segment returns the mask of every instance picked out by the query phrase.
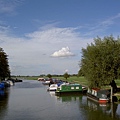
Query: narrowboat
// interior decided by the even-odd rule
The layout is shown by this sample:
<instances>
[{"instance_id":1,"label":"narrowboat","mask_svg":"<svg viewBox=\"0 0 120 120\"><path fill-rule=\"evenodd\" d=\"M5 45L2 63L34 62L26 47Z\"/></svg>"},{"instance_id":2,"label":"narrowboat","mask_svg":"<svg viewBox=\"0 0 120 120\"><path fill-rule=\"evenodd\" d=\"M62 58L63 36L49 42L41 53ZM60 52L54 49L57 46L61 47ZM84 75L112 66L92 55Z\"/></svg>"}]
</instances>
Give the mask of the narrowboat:
<instances>
[{"instance_id":1,"label":"narrowboat","mask_svg":"<svg viewBox=\"0 0 120 120\"><path fill-rule=\"evenodd\" d=\"M106 103L110 102L110 91L109 90L105 90L97 88L91 88L93 89L88 88L87 94L87 98L95 101L99 103Z\"/></svg>"},{"instance_id":2,"label":"narrowboat","mask_svg":"<svg viewBox=\"0 0 120 120\"><path fill-rule=\"evenodd\" d=\"M82 94L87 92L87 88L86 90L82 85L78 84L61 84L57 89L55 93L57 95L70 94L81 94L82 92Z\"/></svg>"}]
</instances>

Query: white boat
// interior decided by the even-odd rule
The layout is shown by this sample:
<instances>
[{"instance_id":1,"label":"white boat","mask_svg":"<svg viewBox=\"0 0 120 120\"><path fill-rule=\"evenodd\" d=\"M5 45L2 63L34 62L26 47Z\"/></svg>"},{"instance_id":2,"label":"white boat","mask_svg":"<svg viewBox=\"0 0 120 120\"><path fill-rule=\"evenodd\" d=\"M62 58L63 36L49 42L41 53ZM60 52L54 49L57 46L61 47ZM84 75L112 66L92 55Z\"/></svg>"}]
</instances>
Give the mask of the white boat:
<instances>
[{"instance_id":1,"label":"white boat","mask_svg":"<svg viewBox=\"0 0 120 120\"><path fill-rule=\"evenodd\" d=\"M50 83L50 80L44 80L46 81L42 82L42 84L47 85L51 84Z\"/></svg>"},{"instance_id":2,"label":"white boat","mask_svg":"<svg viewBox=\"0 0 120 120\"><path fill-rule=\"evenodd\" d=\"M11 81L8 81L11 86L13 86L15 84Z\"/></svg>"},{"instance_id":3,"label":"white boat","mask_svg":"<svg viewBox=\"0 0 120 120\"><path fill-rule=\"evenodd\" d=\"M38 78L38 81L44 81L46 79L42 78Z\"/></svg>"},{"instance_id":4,"label":"white boat","mask_svg":"<svg viewBox=\"0 0 120 120\"><path fill-rule=\"evenodd\" d=\"M46 90L51 91L56 91L58 87L58 85L56 84L51 84L49 88Z\"/></svg>"}]
</instances>

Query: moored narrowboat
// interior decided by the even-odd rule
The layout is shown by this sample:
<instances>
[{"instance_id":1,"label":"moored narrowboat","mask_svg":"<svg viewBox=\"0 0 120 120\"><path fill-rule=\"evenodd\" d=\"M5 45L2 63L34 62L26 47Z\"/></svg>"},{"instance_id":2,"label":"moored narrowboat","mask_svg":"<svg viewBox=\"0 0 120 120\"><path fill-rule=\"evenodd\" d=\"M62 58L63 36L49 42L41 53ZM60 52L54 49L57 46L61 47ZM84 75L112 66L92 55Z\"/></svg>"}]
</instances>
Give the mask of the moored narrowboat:
<instances>
[{"instance_id":1,"label":"moored narrowboat","mask_svg":"<svg viewBox=\"0 0 120 120\"><path fill-rule=\"evenodd\" d=\"M110 94L109 90L105 90L97 88L91 88L93 89L88 88L87 95L88 98L95 101L99 103L106 103L110 102Z\"/></svg>"},{"instance_id":2,"label":"moored narrowboat","mask_svg":"<svg viewBox=\"0 0 120 120\"><path fill-rule=\"evenodd\" d=\"M61 84L60 87L58 87L55 93L57 94L55 95L69 94L81 94L82 92L82 94L87 92L87 89L83 88L83 86L79 84Z\"/></svg>"}]
</instances>

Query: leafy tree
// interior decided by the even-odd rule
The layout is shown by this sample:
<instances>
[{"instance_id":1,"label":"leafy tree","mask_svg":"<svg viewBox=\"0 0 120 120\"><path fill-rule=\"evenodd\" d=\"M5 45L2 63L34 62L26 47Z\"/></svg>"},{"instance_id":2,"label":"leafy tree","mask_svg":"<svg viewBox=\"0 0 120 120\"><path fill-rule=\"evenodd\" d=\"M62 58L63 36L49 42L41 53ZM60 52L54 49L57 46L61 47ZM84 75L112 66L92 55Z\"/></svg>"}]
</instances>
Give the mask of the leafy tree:
<instances>
[{"instance_id":1,"label":"leafy tree","mask_svg":"<svg viewBox=\"0 0 120 120\"><path fill-rule=\"evenodd\" d=\"M120 76L120 38L118 37L116 41L114 37L113 39L113 36L107 36L109 37L105 37L102 39L99 37L95 38L94 41L94 45L92 42L90 46L89 44L85 50L83 47L82 52L82 58L80 66L82 69L82 71L89 83L89 86L92 87L100 87L106 84L108 84L113 80L118 79Z\"/></svg>"},{"instance_id":2,"label":"leafy tree","mask_svg":"<svg viewBox=\"0 0 120 120\"><path fill-rule=\"evenodd\" d=\"M47 75L48 78L52 78L52 75L50 74Z\"/></svg>"},{"instance_id":3,"label":"leafy tree","mask_svg":"<svg viewBox=\"0 0 120 120\"><path fill-rule=\"evenodd\" d=\"M6 53L2 50L4 49L0 48L0 79L3 80L6 78L4 77L10 77L10 71L8 63L8 59Z\"/></svg>"},{"instance_id":4,"label":"leafy tree","mask_svg":"<svg viewBox=\"0 0 120 120\"><path fill-rule=\"evenodd\" d=\"M66 74L65 72L63 76L65 76L63 77L67 79L67 77L68 79L70 75L66 72Z\"/></svg>"},{"instance_id":5,"label":"leafy tree","mask_svg":"<svg viewBox=\"0 0 120 120\"><path fill-rule=\"evenodd\" d=\"M82 73L82 69L81 68L78 72L78 76L84 76L83 71Z\"/></svg>"}]
</instances>

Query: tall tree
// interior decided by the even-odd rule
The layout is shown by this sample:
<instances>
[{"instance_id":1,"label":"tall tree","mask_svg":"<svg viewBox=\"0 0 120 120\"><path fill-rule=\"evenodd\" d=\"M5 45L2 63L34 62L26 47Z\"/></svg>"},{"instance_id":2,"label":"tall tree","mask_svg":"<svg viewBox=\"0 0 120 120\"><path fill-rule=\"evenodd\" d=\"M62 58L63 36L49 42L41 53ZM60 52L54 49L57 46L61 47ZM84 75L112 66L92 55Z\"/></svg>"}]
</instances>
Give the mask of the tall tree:
<instances>
[{"instance_id":1,"label":"tall tree","mask_svg":"<svg viewBox=\"0 0 120 120\"><path fill-rule=\"evenodd\" d=\"M83 47L82 52L82 58L80 66L82 69L82 71L89 83L89 86L92 87L100 87L105 84L109 84L112 80L118 79L120 76L120 40L119 36L116 40L113 36L107 36L109 37L105 37L102 39L99 37L95 38L94 41L94 45L92 42L90 45L89 44L85 50Z\"/></svg>"},{"instance_id":2,"label":"tall tree","mask_svg":"<svg viewBox=\"0 0 120 120\"><path fill-rule=\"evenodd\" d=\"M78 72L78 76L84 76L83 71L82 73L82 69L81 68Z\"/></svg>"},{"instance_id":3,"label":"tall tree","mask_svg":"<svg viewBox=\"0 0 120 120\"><path fill-rule=\"evenodd\" d=\"M50 74L47 75L48 78L52 78L52 75Z\"/></svg>"},{"instance_id":4,"label":"tall tree","mask_svg":"<svg viewBox=\"0 0 120 120\"><path fill-rule=\"evenodd\" d=\"M67 78L65 79L69 78L70 75L66 72L65 72L63 76L65 77L63 78Z\"/></svg>"},{"instance_id":5,"label":"tall tree","mask_svg":"<svg viewBox=\"0 0 120 120\"><path fill-rule=\"evenodd\" d=\"M0 48L0 80L4 80L6 76L7 77L10 77L10 71L8 63L8 59L6 53L2 50L4 49Z\"/></svg>"}]
</instances>

